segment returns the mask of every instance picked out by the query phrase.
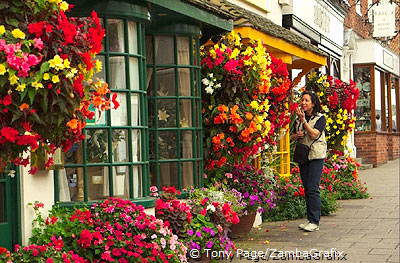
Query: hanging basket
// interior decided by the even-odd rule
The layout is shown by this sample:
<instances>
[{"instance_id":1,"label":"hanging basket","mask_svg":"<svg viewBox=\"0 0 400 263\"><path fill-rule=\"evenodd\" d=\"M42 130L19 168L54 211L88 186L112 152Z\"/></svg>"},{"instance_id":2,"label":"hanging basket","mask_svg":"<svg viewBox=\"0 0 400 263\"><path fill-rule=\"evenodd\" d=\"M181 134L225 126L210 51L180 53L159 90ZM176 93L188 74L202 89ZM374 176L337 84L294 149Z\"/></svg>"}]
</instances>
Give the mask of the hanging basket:
<instances>
[{"instance_id":1,"label":"hanging basket","mask_svg":"<svg viewBox=\"0 0 400 263\"><path fill-rule=\"evenodd\" d=\"M232 238L239 238L244 236L248 234L251 230L255 221L256 213L256 211L252 211L247 214L248 215L243 215L239 217L240 221L238 224L234 224L230 227L230 231L229 236Z\"/></svg>"}]
</instances>

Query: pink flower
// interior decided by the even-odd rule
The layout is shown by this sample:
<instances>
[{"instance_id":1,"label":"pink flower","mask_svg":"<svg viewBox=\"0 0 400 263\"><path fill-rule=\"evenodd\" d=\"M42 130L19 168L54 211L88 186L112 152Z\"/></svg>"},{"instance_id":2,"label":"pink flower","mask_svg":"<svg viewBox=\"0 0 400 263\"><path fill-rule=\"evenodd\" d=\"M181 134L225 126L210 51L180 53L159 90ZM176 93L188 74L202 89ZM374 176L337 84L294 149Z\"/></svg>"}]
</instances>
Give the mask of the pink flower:
<instances>
[{"instance_id":1,"label":"pink flower","mask_svg":"<svg viewBox=\"0 0 400 263\"><path fill-rule=\"evenodd\" d=\"M227 173L224 175L228 178L233 178L233 175L231 173Z\"/></svg>"},{"instance_id":2,"label":"pink flower","mask_svg":"<svg viewBox=\"0 0 400 263\"><path fill-rule=\"evenodd\" d=\"M34 41L34 47L38 49L38 50L42 50L43 48L43 42L40 38L36 38L32 41Z\"/></svg>"}]
</instances>

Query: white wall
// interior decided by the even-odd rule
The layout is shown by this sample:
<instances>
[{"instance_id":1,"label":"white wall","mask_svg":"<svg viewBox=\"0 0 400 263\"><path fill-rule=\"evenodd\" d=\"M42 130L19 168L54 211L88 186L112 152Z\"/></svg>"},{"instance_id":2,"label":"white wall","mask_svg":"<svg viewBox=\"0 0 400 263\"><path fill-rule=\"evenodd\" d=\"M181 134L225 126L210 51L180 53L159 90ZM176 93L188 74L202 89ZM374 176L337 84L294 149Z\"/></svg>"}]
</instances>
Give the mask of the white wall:
<instances>
[{"instance_id":1,"label":"white wall","mask_svg":"<svg viewBox=\"0 0 400 263\"><path fill-rule=\"evenodd\" d=\"M28 203L33 203L36 201L42 202L44 204L44 208L41 210L46 217L47 215L47 211L53 207L54 201L54 185L53 172L39 171L34 175L29 174L28 172L30 168L29 166L20 168L21 188L21 221L22 241L23 245L27 245L32 232L32 221L34 218L34 211L32 206L28 206Z\"/></svg>"},{"instance_id":2,"label":"white wall","mask_svg":"<svg viewBox=\"0 0 400 263\"><path fill-rule=\"evenodd\" d=\"M292 0L292 7L285 7L283 14L292 14L298 17L307 24L314 29L320 33L340 46L343 46L344 16L336 11L335 11L334 7L327 2L322 0ZM317 20L326 19L323 21L328 21L325 26L321 27L321 25L317 24L314 18L315 10L319 10L322 15L321 19Z\"/></svg>"},{"instance_id":3,"label":"white wall","mask_svg":"<svg viewBox=\"0 0 400 263\"><path fill-rule=\"evenodd\" d=\"M278 0L227 0L231 3L248 10L252 12L267 18L271 20L273 22L278 25L282 25L282 10Z\"/></svg>"}]
</instances>

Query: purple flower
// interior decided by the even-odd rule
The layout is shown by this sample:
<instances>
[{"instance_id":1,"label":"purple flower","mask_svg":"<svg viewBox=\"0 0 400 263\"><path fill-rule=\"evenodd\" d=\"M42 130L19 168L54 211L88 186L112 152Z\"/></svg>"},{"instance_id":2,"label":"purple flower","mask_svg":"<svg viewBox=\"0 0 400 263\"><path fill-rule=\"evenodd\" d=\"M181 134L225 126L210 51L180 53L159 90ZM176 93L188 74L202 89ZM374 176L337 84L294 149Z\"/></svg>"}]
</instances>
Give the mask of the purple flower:
<instances>
[{"instance_id":1,"label":"purple flower","mask_svg":"<svg viewBox=\"0 0 400 263\"><path fill-rule=\"evenodd\" d=\"M196 231L196 235L197 237L201 237L202 235L200 231Z\"/></svg>"},{"instance_id":2,"label":"purple flower","mask_svg":"<svg viewBox=\"0 0 400 263\"><path fill-rule=\"evenodd\" d=\"M259 200L258 199L258 196L254 195L250 195L250 200L255 201Z\"/></svg>"},{"instance_id":3,"label":"purple flower","mask_svg":"<svg viewBox=\"0 0 400 263\"><path fill-rule=\"evenodd\" d=\"M249 197L249 193L247 192L243 194L244 199L245 198Z\"/></svg>"},{"instance_id":4,"label":"purple flower","mask_svg":"<svg viewBox=\"0 0 400 263\"><path fill-rule=\"evenodd\" d=\"M188 235L191 236L195 233L194 232L192 229L189 229L187 232Z\"/></svg>"},{"instance_id":5,"label":"purple flower","mask_svg":"<svg viewBox=\"0 0 400 263\"><path fill-rule=\"evenodd\" d=\"M190 241L190 246L189 244L190 249L196 249L200 250L200 245L197 243L192 241L191 243Z\"/></svg>"},{"instance_id":6,"label":"purple flower","mask_svg":"<svg viewBox=\"0 0 400 263\"><path fill-rule=\"evenodd\" d=\"M206 244L207 249L208 248L211 248L212 247L214 243L212 241L208 241Z\"/></svg>"}]
</instances>

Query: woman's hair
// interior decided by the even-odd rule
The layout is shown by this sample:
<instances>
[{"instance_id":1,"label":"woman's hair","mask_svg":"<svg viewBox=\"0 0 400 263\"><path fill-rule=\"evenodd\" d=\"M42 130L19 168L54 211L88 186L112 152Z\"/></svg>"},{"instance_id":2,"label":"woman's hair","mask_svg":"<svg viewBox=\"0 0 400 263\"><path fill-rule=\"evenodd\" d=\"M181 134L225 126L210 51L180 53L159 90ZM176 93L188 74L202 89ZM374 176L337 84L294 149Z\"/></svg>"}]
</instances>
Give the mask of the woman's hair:
<instances>
[{"instance_id":1,"label":"woman's hair","mask_svg":"<svg viewBox=\"0 0 400 263\"><path fill-rule=\"evenodd\" d=\"M320 101L318 97L314 92L310 91L304 91L301 96L302 98L305 95L309 95L311 98L311 100L314 105L313 112L312 112L314 115L320 112L321 110L321 105Z\"/></svg>"}]
</instances>

